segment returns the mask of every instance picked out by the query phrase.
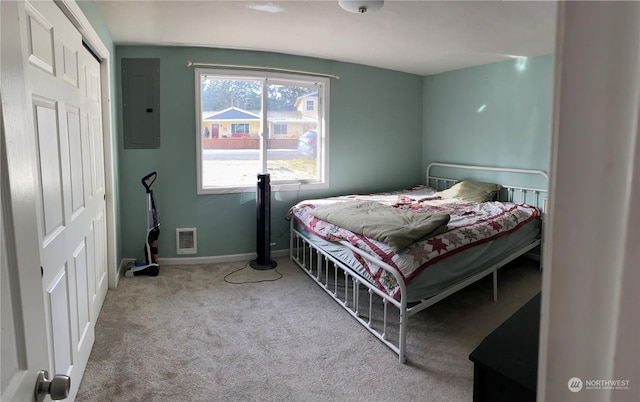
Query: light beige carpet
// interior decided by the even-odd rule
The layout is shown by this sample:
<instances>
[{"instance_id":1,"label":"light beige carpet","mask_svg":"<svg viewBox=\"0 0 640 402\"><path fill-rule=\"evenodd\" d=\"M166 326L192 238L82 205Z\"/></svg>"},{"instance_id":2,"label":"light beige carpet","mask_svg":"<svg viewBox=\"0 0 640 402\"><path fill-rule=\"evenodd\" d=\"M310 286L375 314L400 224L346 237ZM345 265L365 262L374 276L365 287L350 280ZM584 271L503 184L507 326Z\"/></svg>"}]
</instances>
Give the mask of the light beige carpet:
<instances>
[{"instance_id":1,"label":"light beige carpet","mask_svg":"<svg viewBox=\"0 0 640 402\"><path fill-rule=\"evenodd\" d=\"M277 270L257 271L248 267L237 272L245 263L162 267L158 277L122 277L117 289L109 291L96 325L96 339L76 401L456 401L472 401L473 366L467 356L485 337L540 290L541 275L535 262L522 259L499 270L499 301L492 302L491 277L486 278L410 318L406 364L400 364L396 355L362 327L288 259L280 258ZM281 279L256 283L234 284L226 282L241 282L277 279L281 273Z\"/></svg>"}]
</instances>

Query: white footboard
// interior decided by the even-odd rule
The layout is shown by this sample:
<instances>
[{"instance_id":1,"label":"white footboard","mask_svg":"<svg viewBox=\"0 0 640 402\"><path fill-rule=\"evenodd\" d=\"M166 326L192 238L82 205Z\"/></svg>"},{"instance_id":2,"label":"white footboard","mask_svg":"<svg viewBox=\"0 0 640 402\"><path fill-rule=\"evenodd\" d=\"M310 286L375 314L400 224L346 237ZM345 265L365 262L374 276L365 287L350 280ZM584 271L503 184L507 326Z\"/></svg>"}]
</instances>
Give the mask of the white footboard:
<instances>
[{"instance_id":1,"label":"white footboard","mask_svg":"<svg viewBox=\"0 0 640 402\"><path fill-rule=\"evenodd\" d=\"M399 301L381 291L374 285L365 280L356 272L317 246L308 241L306 237L294 228L293 218L291 224L290 257L297 265L361 324L376 337L399 355L400 363L405 363L407 315L406 302L406 286L398 273L386 264L367 255L354 248L360 255L384 269L392 273L400 285L401 291L401 297ZM344 245L353 249L351 245L346 242L340 242ZM394 332L394 336L390 336L390 332ZM392 325L397 327L392 329Z\"/></svg>"},{"instance_id":2,"label":"white footboard","mask_svg":"<svg viewBox=\"0 0 640 402\"><path fill-rule=\"evenodd\" d=\"M301 233L294 228L293 218L291 224L290 257L313 280L342 307L370 332L397 354L401 363L406 362L406 342L408 321L409 317L433 305L441 300L490 274L493 276L493 299L497 302L497 272L500 267L521 256L540 245L540 240L536 240L507 256L502 260L486 269L442 291L437 295L408 307L406 299L406 286L397 272L386 264L369 256L346 242L340 242L360 255L393 274L401 289L400 302L380 290L346 265L310 241Z\"/></svg>"}]
</instances>

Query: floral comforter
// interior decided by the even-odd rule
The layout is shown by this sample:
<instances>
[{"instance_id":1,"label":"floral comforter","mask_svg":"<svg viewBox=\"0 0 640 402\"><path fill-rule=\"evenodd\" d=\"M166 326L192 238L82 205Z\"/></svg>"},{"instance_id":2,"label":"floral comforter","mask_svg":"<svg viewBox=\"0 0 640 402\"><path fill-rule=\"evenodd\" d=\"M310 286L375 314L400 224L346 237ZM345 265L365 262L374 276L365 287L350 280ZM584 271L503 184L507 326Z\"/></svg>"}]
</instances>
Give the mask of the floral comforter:
<instances>
[{"instance_id":1,"label":"floral comforter","mask_svg":"<svg viewBox=\"0 0 640 402\"><path fill-rule=\"evenodd\" d=\"M456 253L479 244L484 243L513 232L527 223L540 218L540 213L537 208L524 204L501 202L472 203L456 199L444 199L434 195L435 191L423 186L418 186L409 190L396 192L367 195L352 195L302 201L291 208L287 217L293 217L310 232L328 241L347 241L356 247L384 262L398 271L406 283L433 264ZM315 217L310 213L317 206L346 201L357 202L362 200L379 202L390 207L405 209L420 213L442 213L451 215L446 233L418 241L396 253L388 245L336 226ZM398 300L400 296L400 288L392 274L354 253L360 263L380 289Z\"/></svg>"}]
</instances>

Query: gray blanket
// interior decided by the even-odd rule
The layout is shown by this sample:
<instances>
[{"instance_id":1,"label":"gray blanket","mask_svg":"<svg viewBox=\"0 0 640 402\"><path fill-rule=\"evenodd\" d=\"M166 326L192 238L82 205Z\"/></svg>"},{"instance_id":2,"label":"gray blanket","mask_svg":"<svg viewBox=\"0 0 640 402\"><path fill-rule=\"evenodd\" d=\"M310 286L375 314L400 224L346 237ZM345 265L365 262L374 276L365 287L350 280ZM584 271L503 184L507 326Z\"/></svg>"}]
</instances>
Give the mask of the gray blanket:
<instances>
[{"instance_id":1,"label":"gray blanket","mask_svg":"<svg viewBox=\"0 0 640 402\"><path fill-rule=\"evenodd\" d=\"M450 218L449 214L424 214L396 208L372 201L355 201L330 204L321 206L314 209L311 214L320 219L353 232L387 244L396 252L400 251L420 239L437 235L446 231L446 226Z\"/></svg>"}]
</instances>

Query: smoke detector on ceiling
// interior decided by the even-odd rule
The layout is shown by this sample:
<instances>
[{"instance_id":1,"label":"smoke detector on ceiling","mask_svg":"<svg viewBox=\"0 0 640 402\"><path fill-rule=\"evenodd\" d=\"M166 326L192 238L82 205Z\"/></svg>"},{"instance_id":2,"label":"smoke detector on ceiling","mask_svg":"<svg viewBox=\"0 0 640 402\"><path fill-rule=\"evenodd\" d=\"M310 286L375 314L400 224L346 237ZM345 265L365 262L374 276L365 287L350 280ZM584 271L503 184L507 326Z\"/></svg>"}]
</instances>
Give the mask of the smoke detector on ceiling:
<instances>
[{"instance_id":1,"label":"smoke detector on ceiling","mask_svg":"<svg viewBox=\"0 0 640 402\"><path fill-rule=\"evenodd\" d=\"M375 11L381 8L384 4L384 0L339 0L340 7L349 12L354 13L364 14L368 12Z\"/></svg>"}]
</instances>

